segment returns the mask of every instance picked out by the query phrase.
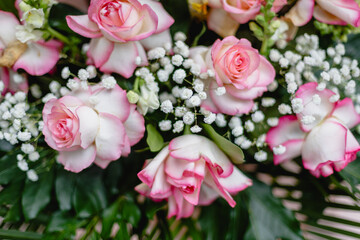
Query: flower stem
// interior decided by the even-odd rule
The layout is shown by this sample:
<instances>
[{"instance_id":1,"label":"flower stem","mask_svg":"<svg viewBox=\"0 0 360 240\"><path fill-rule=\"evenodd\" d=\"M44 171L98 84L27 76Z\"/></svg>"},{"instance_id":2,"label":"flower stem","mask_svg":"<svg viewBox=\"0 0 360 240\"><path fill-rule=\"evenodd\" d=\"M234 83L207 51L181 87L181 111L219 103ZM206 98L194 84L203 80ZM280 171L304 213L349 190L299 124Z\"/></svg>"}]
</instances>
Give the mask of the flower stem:
<instances>
[{"instance_id":1,"label":"flower stem","mask_svg":"<svg viewBox=\"0 0 360 240\"><path fill-rule=\"evenodd\" d=\"M70 40L65 36L59 32L49 26L46 28L51 35L56 38L67 44L71 44Z\"/></svg>"}]
</instances>

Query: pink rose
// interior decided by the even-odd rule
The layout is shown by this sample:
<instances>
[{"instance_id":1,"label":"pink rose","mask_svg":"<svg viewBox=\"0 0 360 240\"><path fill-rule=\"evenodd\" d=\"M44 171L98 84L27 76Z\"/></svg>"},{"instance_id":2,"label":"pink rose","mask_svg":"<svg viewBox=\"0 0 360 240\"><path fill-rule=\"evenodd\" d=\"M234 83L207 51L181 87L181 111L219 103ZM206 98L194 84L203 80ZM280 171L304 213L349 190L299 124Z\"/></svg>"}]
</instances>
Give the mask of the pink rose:
<instances>
[{"instance_id":1,"label":"pink rose","mask_svg":"<svg viewBox=\"0 0 360 240\"><path fill-rule=\"evenodd\" d=\"M90 48L87 54L90 59L101 71L109 73L114 72L118 73L128 78L133 74L134 70L137 66L134 59L141 57L141 65L147 65L147 60L144 48L149 49L163 45L171 40L170 34L168 28L173 24L174 20L165 10L159 2L152 0L92 0L89 7L87 15L71 16L66 17L69 27L74 31L83 36L91 38Z\"/></svg>"},{"instance_id":2,"label":"pink rose","mask_svg":"<svg viewBox=\"0 0 360 240\"><path fill-rule=\"evenodd\" d=\"M27 39L23 38L20 40L27 40L22 44L16 37L20 35L18 28L22 26L14 14L0 10L0 21L3 25L0 29L0 55L6 54L11 48L19 50L20 46L24 50L12 61L8 63L12 66L5 66L10 67L15 71L19 69L23 69L31 75L43 75L49 72L56 64L60 57L59 49L60 49L62 45L59 41L51 40L46 42L42 40L38 40L34 34L34 39Z\"/></svg>"},{"instance_id":3,"label":"pink rose","mask_svg":"<svg viewBox=\"0 0 360 240\"><path fill-rule=\"evenodd\" d=\"M201 205L208 205L219 196L223 197L233 208L236 204L230 194L234 194L252 185L252 181L239 171L231 162L228 158L213 142L206 138L198 135L185 135L173 139L168 146L163 149L154 159L150 161L142 171L137 174L143 183L137 186L136 190L142 194L156 200L160 200L167 199L169 207L168 217L177 216L177 218L190 217L194 210L194 206Z\"/></svg>"},{"instance_id":4,"label":"pink rose","mask_svg":"<svg viewBox=\"0 0 360 240\"><path fill-rule=\"evenodd\" d=\"M296 98L302 99L304 107L303 111L295 116L293 115L284 116L279 119L279 126L271 128L267 134L266 141L271 149L274 151L274 163L279 164L297 157L301 155L304 167L317 177L321 175L326 177L332 174L333 170L340 171L350 162L356 159L356 154L360 149L359 144L349 129L360 123L360 115L356 113L352 100L348 98L334 103L328 99L336 93L326 89L320 92L316 89L317 83L313 82L302 85L295 94ZM322 101L316 103L312 100L316 93ZM277 152L276 149L280 145L286 148L285 152Z\"/></svg>"},{"instance_id":5,"label":"pink rose","mask_svg":"<svg viewBox=\"0 0 360 240\"><path fill-rule=\"evenodd\" d=\"M255 18L256 15L260 14L260 7L266 3L264 0L239 0L235 1L227 0L209 0L208 4L211 8L208 18L208 27L223 37L234 35L236 31L240 24L246 23L251 20ZM272 10L276 12L280 10L283 6L287 4L287 0L275 0L273 4Z\"/></svg>"},{"instance_id":6,"label":"pink rose","mask_svg":"<svg viewBox=\"0 0 360 240\"><path fill-rule=\"evenodd\" d=\"M264 57L259 54L257 50L251 47L251 43L245 39L238 39L235 37L231 36L221 40L217 40L212 46L211 51L204 47L193 48L191 51L191 57L202 67L202 71L206 71L206 69L213 69L215 73L215 81L212 77L207 80L207 84L208 98L204 101L202 106L208 110L217 113L221 112L229 115L233 115L245 113L249 113L254 104L254 99L260 96L267 90L267 86L275 79L275 71L272 65ZM226 93L222 95L217 94L216 89L219 87L225 87Z\"/></svg>"},{"instance_id":7,"label":"pink rose","mask_svg":"<svg viewBox=\"0 0 360 240\"><path fill-rule=\"evenodd\" d=\"M302 26L309 22L313 16L319 21L329 24L338 25L345 25L350 24L356 27L360 26L360 8L358 3L354 0L298 0L295 6L284 16L292 20L293 24L296 26Z\"/></svg>"},{"instance_id":8,"label":"pink rose","mask_svg":"<svg viewBox=\"0 0 360 240\"><path fill-rule=\"evenodd\" d=\"M113 89L109 90L104 88L99 84L84 90L78 90L70 95L57 99L52 99L45 104L43 111L43 119L44 123L43 134L48 145L59 152L59 160L68 171L79 172L90 166L93 162L104 169L111 161L117 160L121 156L127 156L130 152L130 147L137 143L143 137L145 129L143 117L135 110L136 106L129 103L126 96L126 92L117 85Z\"/></svg>"},{"instance_id":9,"label":"pink rose","mask_svg":"<svg viewBox=\"0 0 360 240\"><path fill-rule=\"evenodd\" d=\"M1 91L1 95L5 95L7 92L14 93L18 91L28 92L28 84L27 77L23 74L19 74L15 72L12 69L4 67L1 68L0 69L0 79L3 83L4 84L4 88L2 92Z\"/></svg>"}]
</instances>

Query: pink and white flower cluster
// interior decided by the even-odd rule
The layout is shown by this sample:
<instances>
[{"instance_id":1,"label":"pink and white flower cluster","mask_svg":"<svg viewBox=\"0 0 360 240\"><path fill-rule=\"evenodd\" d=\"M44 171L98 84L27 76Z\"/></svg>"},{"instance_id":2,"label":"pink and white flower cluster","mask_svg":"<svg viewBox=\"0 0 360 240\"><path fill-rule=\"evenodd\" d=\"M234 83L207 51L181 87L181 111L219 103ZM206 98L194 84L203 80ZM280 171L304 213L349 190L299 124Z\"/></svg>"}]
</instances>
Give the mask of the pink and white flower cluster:
<instances>
[{"instance_id":1,"label":"pink and white flower cluster","mask_svg":"<svg viewBox=\"0 0 360 240\"><path fill-rule=\"evenodd\" d=\"M252 185L252 181L239 171L231 162L228 158L213 142L206 138L198 135L183 135L172 140L169 145L162 150L154 159L150 161L138 175L143 183L137 186L136 190L142 194L156 200L160 200L167 199L169 207L168 217L177 216L177 218L188 217L192 215L195 206L200 205L207 205L214 201L218 196L223 197L233 208L236 204L230 194L234 194Z\"/></svg>"},{"instance_id":2,"label":"pink and white flower cluster","mask_svg":"<svg viewBox=\"0 0 360 240\"><path fill-rule=\"evenodd\" d=\"M48 73L56 64L60 57L60 50L62 43L56 40L45 41L40 38L36 39L29 39L23 43L18 40L20 33L18 28L22 26L21 24L14 14L0 10L0 21L3 25L0 29L0 56L4 57L10 48L16 48L16 44L22 44L25 49L18 57L17 59L13 59L12 66L2 67L0 71L1 80L3 80L5 87L4 92L8 91L27 90L27 84L26 80L19 83L13 77L18 69L22 69L31 75L38 76ZM12 49L16 51L17 49Z\"/></svg>"},{"instance_id":3,"label":"pink and white flower cluster","mask_svg":"<svg viewBox=\"0 0 360 240\"><path fill-rule=\"evenodd\" d=\"M159 2L152 0L92 0L88 9L88 14L77 16L67 16L67 23L71 29L81 35L92 39L87 54L91 61L102 71L106 73L110 73L115 72L127 78L131 77L135 69L138 65L145 66L148 62L146 56L145 49L151 49L155 47L162 47L167 43L171 43L171 37L168 28L173 24L174 20L165 10ZM136 58L140 58L140 64L136 64Z\"/></svg>"},{"instance_id":4,"label":"pink and white flower cluster","mask_svg":"<svg viewBox=\"0 0 360 240\"><path fill-rule=\"evenodd\" d=\"M104 168L112 161L116 160L122 156L127 156L130 152L130 147L137 143L143 137L145 129L143 117L135 110L136 106L129 103L126 96L126 92L117 85L112 89L107 89L98 84L85 90L81 89L59 99L51 99L45 105L43 111L43 119L44 123L43 132L46 141L48 145L59 152L59 160L68 171L79 172L88 167L93 163Z\"/></svg>"},{"instance_id":5,"label":"pink and white flower cluster","mask_svg":"<svg viewBox=\"0 0 360 240\"><path fill-rule=\"evenodd\" d=\"M240 24L243 24L255 19L256 15L260 14L260 7L267 2L263 0L239 0L235 1L227 0L209 0L208 4L211 8L209 15L207 20L209 29L214 31L223 37L234 35ZM273 4L272 11L278 12L283 6L287 4L287 0L275 0Z\"/></svg>"},{"instance_id":6,"label":"pink and white flower cluster","mask_svg":"<svg viewBox=\"0 0 360 240\"><path fill-rule=\"evenodd\" d=\"M312 18L314 16L316 20L325 23L335 25L345 25L349 24L356 27L360 26L360 8L358 3L354 0L298 0L295 5L285 16L286 18L290 19L295 26L302 26L309 22Z\"/></svg>"},{"instance_id":7,"label":"pink and white flower cluster","mask_svg":"<svg viewBox=\"0 0 360 240\"><path fill-rule=\"evenodd\" d=\"M278 126L270 129L265 140L274 152L274 163L279 164L302 155L302 159L304 167L317 177L321 175L325 177L331 175L334 171L340 171L350 162L356 159L356 153L360 150L360 146L350 130L352 128L360 123L360 116L355 110L352 100L349 98L334 102L330 99L335 93L327 89L321 91L317 89L318 84L313 82L302 85L295 94L296 99L301 99L303 106L303 110L299 113L295 115L288 115L280 118ZM279 152L276 148L285 148L287 150Z\"/></svg>"},{"instance_id":8,"label":"pink and white flower cluster","mask_svg":"<svg viewBox=\"0 0 360 240\"><path fill-rule=\"evenodd\" d=\"M266 58L259 54L257 49L253 48L247 39L238 39L232 35L221 40L217 40L211 48L203 47L198 47L192 48L190 56L195 62L201 66L203 73L209 69L213 71L215 76L206 79L208 98L202 103L202 107L214 113L224 113L230 115L236 115L250 112L254 104L254 99L260 96L267 90L267 86L274 81L275 75L275 69ZM220 96L216 91L218 87L224 87L226 92Z\"/></svg>"}]
</instances>

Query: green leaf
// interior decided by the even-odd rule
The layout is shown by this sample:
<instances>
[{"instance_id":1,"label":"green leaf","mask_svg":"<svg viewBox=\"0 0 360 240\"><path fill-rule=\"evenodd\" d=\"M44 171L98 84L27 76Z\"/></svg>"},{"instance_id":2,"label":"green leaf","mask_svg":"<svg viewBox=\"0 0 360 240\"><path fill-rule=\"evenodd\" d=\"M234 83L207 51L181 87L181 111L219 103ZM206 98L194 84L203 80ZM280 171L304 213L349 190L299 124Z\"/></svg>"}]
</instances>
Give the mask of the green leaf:
<instances>
[{"instance_id":1,"label":"green leaf","mask_svg":"<svg viewBox=\"0 0 360 240\"><path fill-rule=\"evenodd\" d=\"M37 216L40 211L50 202L51 195L50 195L53 183L53 178L54 174L52 170L39 175L39 179L36 183L26 179L26 181L22 198L22 202L23 212L26 220L33 219Z\"/></svg>"},{"instance_id":2,"label":"green leaf","mask_svg":"<svg viewBox=\"0 0 360 240\"><path fill-rule=\"evenodd\" d=\"M248 231L252 231L250 233L246 233L247 239L256 239L260 240L267 239L290 239L294 240L299 239L303 239L300 228L299 223L292 212L284 207L279 199L276 198L272 195L270 187L255 180L253 186L245 190L248 197L247 203L250 220L250 227Z\"/></svg>"},{"instance_id":3,"label":"green leaf","mask_svg":"<svg viewBox=\"0 0 360 240\"><path fill-rule=\"evenodd\" d=\"M17 202L13 202L13 204L9 210L6 214L4 220L4 222L19 222L21 219L22 214L21 211L21 203L20 199L18 200L15 201Z\"/></svg>"},{"instance_id":4,"label":"green leaf","mask_svg":"<svg viewBox=\"0 0 360 240\"><path fill-rule=\"evenodd\" d=\"M106 207L107 203L106 194L105 188L102 179L102 170L101 170L95 166L82 172L77 174L76 187L72 197L72 203L79 217L86 218L94 214L99 212Z\"/></svg>"},{"instance_id":5,"label":"green leaf","mask_svg":"<svg viewBox=\"0 0 360 240\"><path fill-rule=\"evenodd\" d=\"M132 200L127 200L127 199L123 201L122 212L122 219L130 223L135 227L137 226L140 220L141 216L141 212L139 208Z\"/></svg>"},{"instance_id":6,"label":"green leaf","mask_svg":"<svg viewBox=\"0 0 360 240\"><path fill-rule=\"evenodd\" d=\"M113 225L116 221L117 218L116 217L119 212L120 204L121 202L117 200L111 205L103 211L102 218L102 228L101 235L103 239L106 239L110 237L111 232Z\"/></svg>"},{"instance_id":7,"label":"green leaf","mask_svg":"<svg viewBox=\"0 0 360 240\"><path fill-rule=\"evenodd\" d=\"M59 203L59 206L61 210L70 210L71 208L71 203L72 195L74 192L75 187L76 183L76 174L65 170L60 167L57 172L55 181L55 185L56 197Z\"/></svg>"},{"instance_id":8,"label":"green leaf","mask_svg":"<svg viewBox=\"0 0 360 240\"><path fill-rule=\"evenodd\" d=\"M18 239L25 240L31 240L42 239L42 235L34 232L23 232L16 230L8 230L0 229L0 239L15 239L20 240Z\"/></svg>"},{"instance_id":9,"label":"green leaf","mask_svg":"<svg viewBox=\"0 0 360 240\"><path fill-rule=\"evenodd\" d=\"M0 8L2 11L11 12L15 14L16 16L18 13L18 12L15 7L15 0L1 0L0 3Z\"/></svg>"},{"instance_id":10,"label":"green leaf","mask_svg":"<svg viewBox=\"0 0 360 240\"><path fill-rule=\"evenodd\" d=\"M227 155L228 155L231 160L236 164L240 164L244 162L244 155L242 150L237 146L233 143L217 133L211 126L211 125L206 124L202 124L202 126L207 133L208 135L221 150Z\"/></svg>"},{"instance_id":11,"label":"green leaf","mask_svg":"<svg viewBox=\"0 0 360 240\"><path fill-rule=\"evenodd\" d=\"M119 221L119 229L114 239L117 240L129 240L130 238L130 236L127 229L126 222L123 221Z\"/></svg>"},{"instance_id":12,"label":"green leaf","mask_svg":"<svg viewBox=\"0 0 360 240\"><path fill-rule=\"evenodd\" d=\"M19 179L18 181L14 181L9 185L3 187L5 188L1 190L0 193L0 204L12 204L15 200L20 199L23 189L24 183L23 179Z\"/></svg>"},{"instance_id":13,"label":"green leaf","mask_svg":"<svg viewBox=\"0 0 360 240\"><path fill-rule=\"evenodd\" d=\"M75 232L77 228L77 220L72 216L65 212L58 211L54 213L53 212L50 222L48 223L46 231L49 232L65 232L69 235L75 234Z\"/></svg>"},{"instance_id":14,"label":"green leaf","mask_svg":"<svg viewBox=\"0 0 360 240\"><path fill-rule=\"evenodd\" d=\"M147 132L147 137L146 141L152 153L153 152L157 152L161 150L162 149L164 145L164 141L162 136L161 135L152 124L147 124L146 128Z\"/></svg>"},{"instance_id":15,"label":"green leaf","mask_svg":"<svg viewBox=\"0 0 360 240\"><path fill-rule=\"evenodd\" d=\"M13 180L13 179L18 178L22 176L25 177L24 173L20 171L20 170L17 166L17 162L16 155L20 152L16 151L11 154L7 154L0 159L0 185L7 184Z\"/></svg>"},{"instance_id":16,"label":"green leaf","mask_svg":"<svg viewBox=\"0 0 360 240\"><path fill-rule=\"evenodd\" d=\"M354 192L360 192L359 188L358 190L358 186L360 183L360 160L356 160L348 164L348 166L341 171L339 172L340 176L350 184Z\"/></svg>"}]
</instances>

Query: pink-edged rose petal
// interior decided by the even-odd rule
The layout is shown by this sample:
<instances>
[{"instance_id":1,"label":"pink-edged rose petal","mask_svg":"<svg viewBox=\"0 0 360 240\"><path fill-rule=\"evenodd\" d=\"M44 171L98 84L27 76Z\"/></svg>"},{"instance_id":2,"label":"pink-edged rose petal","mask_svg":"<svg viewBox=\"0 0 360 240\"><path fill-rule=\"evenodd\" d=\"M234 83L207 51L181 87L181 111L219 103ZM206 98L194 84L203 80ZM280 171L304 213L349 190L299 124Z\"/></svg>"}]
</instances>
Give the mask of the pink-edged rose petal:
<instances>
[{"instance_id":1,"label":"pink-edged rose petal","mask_svg":"<svg viewBox=\"0 0 360 240\"><path fill-rule=\"evenodd\" d=\"M129 103L126 95L126 91L122 89L117 85L112 89L109 89L109 90L102 87L97 88L99 89L93 90L93 96L96 97L99 101L94 106L94 108L97 112L102 113L106 113L111 114L117 117L123 122L125 122L128 117L130 113L130 103Z\"/></svg>"},{"instance_id":2,"label":"pink-edged rose petal","mask_svg":"<svg viewBox=\"0 0 360 240\"><path fill-rule=\"evenodd\" d=\"M270 147L271 148L276 147L290 140L301 140L305 138L305 134L301 129L298 121L295 115L288 115L280 118L279 117L279 122L277 126L270 129L267 134L266 137L266 142Z\"/></svg>"},{"instance_id":3,"label":"pink-edged rose petal","mask_svg":"<svg viewBox=\"0 0 360 240\"><path fill-rule=\"evenodd\" d=\"M94 62L96 67L100 67L106 63L109 59L112 52L114 48L114 43L110 41L103 37L99 38L95 38L90 41L89 49L87 53L88 57L92 59Z\"/></svg>"},{"instance_id":4,"label":"pink-edged rose petal","mask_svg":"<svg viewBox=\"0 0 360 240\"><path fill-rule=\"evenodd\" d=\"M130 114L128 118L125 122L124 125L126 132L127 137L129 138L129 142L131 146L135 145L137 143L141 140L144 135L145 129L145 124L143 116L138 112L136 110L136 105L131 105L130 110Z\"/></svg>"},{"instance_id":5,"label":"pink-edged rose petal","mask_svg":"<svg viewBox=\"0 0 360 240\"><path fill-rule=\"evenodd\" d=\"M66 16L66 20L69 27L75 32L85 37L92 38L98 38L102 36L102 34L97 24L93 22L89 19L88 15L84 15L72 16L68 15L70 16Z\"/></svg>"},{"instance_id":6,"label":"pink-edged rose petal","mask_svg":"<svg viewBox=\"0 0 360 240\"><path fill-rule=\"evenodd\" d=\"M150 0L140 0L138 1L142 4L146 4L154 11L158 18L158 22L157 26L156 31L155 33L159 33L164 31L170 28L170 27L174 22L175 21L164 8L161 3L156 1Z\"/></svg>"},{"instance_id":7,"label":"pink-edged rose petal","mask_svg":"<svg viewBox=\"0 0 360 240\"><path fill-rule=\"evenodd\" d=\"M309 22L311 20L313 13L314 8L315 0L298 0L296 3L285 16L287 18L291 19L292 23L296 26L302 26Z\"/></svg>"},{"instance_id":8,"label":"pink-edged rose petal","mask_svg":"<svg viewBox=\"0 0 360 240\"><path fill-rule=\"evenodd\" d=\"M0 29L0 42L2 42L5 46L16 40L16 26L20 24L18 20L15 16L15 15L9 12L1 11L0 9L0 21L2 25Z\"/></svg>"},{"instance_id":9,"label":"pink-edged rose petal","mask_svg":"<svg viewBox=\"0 0 360 240\"><path fill-rule=\"evenodd\" d=\"M153 181L154 183L155 176L160 166L165 160L167 157L169 153L169 151L167 147L164 147L156 156L153 160L151 160L145 168L137 174L137 175L141 181L148 185L150 187L152 187Z\"/></svg>"},{"instance_id":10,"label":"pink-edged rose petal","mask_svg":"<svg viewBox=\"0 0 360 240\"><path fill-rule=\"evenodd\" d=\"M243 190L252 185L252 180L247 177L239 170L238 170L235 166L231 175L225 178L218 178L219 183L224 187L224 189L230 193L236 193Z\"/></svg>"},{"instance_id":11,"label":"pink-edged rose petal","mask_svg":"<svg viewBox=\"0 0 360 240\"><path fill-rule=\"evenodd\" d=\"M40 76L45 74L49 72L56 64L60 57L59 49L58 47L54 47L58 41L54 40L47 41L49 42L44 42L40 41L35 43L29 43L27 49L18 59L13 66L13 70L23 69L27 72L32 75Z\"/></svg>"},{"instance_id":12,"label":"pink-edged rose petal","mask_svg":"<svg viewBox=\"0 0 360 240\"><path fill-rule=\"evenodd\" d=\"M302 153L303 163L305 168L311 170L316 170L319 165L326 162L331 161L340 161L345 159L346 150L347 128L343 126L340 122L333 118L328 118L325 122L318 126L312 129L306 138L303 147Z\"/></svg>"},{"instance_id":13,"label":"pink-edged rose petal","mask_svg":"<svg viewBox=\"0 0 360 240\"><path fill-rule=\"evenodd\" d=\"M360 123L360 116L356 111L353 102L350 98L346 98L341 101L337 102L333 111L331 115L335 117L345 124L348 128L352 128L356 126L356 125Z\"/></svg>"},{"instance_id":14,"label":"pink-edged rose petal","mask_svg":"<svg viewBox=\"0 0 360 240\"><path fill-rule=\"evenodd\" d=\"M82 106L76 109L76 111L79 121L79 130L81 138L81 145L79 145L83 148L86 148L94 142L99 128L99 119L98 114L91 108L86 106Z\"/></svg>"},{"instance_id":15,"label":"pink-edged rose petal","mask_svg":"<svg viewBox=\"0 0 360 240\"><path fill-rule=\"evenodd\" d=\"M94 145L90 145L88 148L84 149L81 148L77 150L68 152L59 152L59 156L58 159L61 164L63 164L65 169L69 171L75 172L79 172L88 167L94 162L96 154L96 149Z\"/></svg>"},{"instance_id":16,"label":"pink-edged rose petal","mask_svg":"<svg viewBox=\"0 0 360 240\"><path fill-rule=\"evenodd\" d=\"M211 141L204 137L197 135L183 135L172 140L169 145L170 154L173 158L184 159L191 161L196 161L203 157L212 166L216 168L220 176L225 177L229 176L233 170L233 165L224 153Z\"/></svg>"},{"instance_id":17,"label":"pink-edged rose petal","mask_svg":"<svg viewBox=\"0 0 360 240\"><path fill-rule=\"evenodd\" d=\"M136 57L139 56L139 51L143 50L141 45L137 45L136 42L128 42L126 43L114 43L114 48L109 58L100 68L101 71L108 73L114 72L119 74L127 78L131 77L134 71L137 66L135 62Z\"/></svg>"},{"instance_id":18,"label":"pink-edged rose petal","mask_svg":"<svg viewBox=\"0 0 360 240\"><path fill-rule=\"evenodd\" d=\"M212 8L209 13L207 20L208 28L213 31L215 32L222 37L233 36L236 32L239 27L240 24L235 20L224 10L220 8Z\"/></svg>"},{"instance_id":19,"label":"pink-edged rose petal","mask_svg":"<svg viewBox=\"0 0 360 240\"><path fill-rule=\"evenodd\" d=\"M121 120L113 115L106 113L99 113L100 122L100 126L95 141L97 156L105 160L117 160L121 156L122 150L124 146L124 141L126 134L125 129Z\"/></svg>"},{"instance_id":20,"label":"pink-edged rose petal","mask_svg":"<svg viewBox=\"0 0 360 240\"><path fill-rule=\"evenodd\" d=\"M307 132L311 130L315 126L326 118L332 111L335 105L335 103L330 102L330 97L336 94L330 90L326 89L319 91L316 89L318 85L316 82L311 82L303 85L299 87L299 88L295 94L296 98L301 98L303 102L304 109L301 113L297 114L297 118L299 119L302 130ZM306 124L301 121L304 116L311 116L315 118L313 122ZM313 101L313 97L316 93L319 96L321 100L320 104Z\"/></svg>"}]
</instances>

